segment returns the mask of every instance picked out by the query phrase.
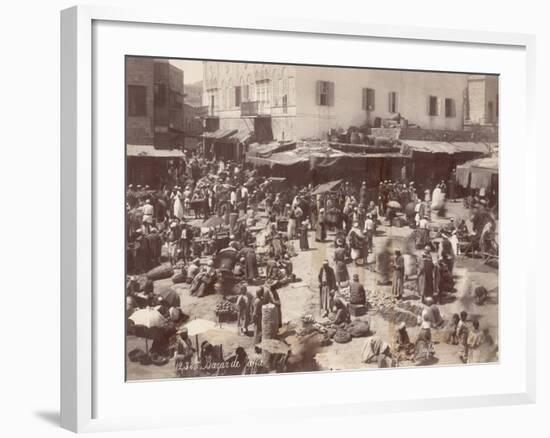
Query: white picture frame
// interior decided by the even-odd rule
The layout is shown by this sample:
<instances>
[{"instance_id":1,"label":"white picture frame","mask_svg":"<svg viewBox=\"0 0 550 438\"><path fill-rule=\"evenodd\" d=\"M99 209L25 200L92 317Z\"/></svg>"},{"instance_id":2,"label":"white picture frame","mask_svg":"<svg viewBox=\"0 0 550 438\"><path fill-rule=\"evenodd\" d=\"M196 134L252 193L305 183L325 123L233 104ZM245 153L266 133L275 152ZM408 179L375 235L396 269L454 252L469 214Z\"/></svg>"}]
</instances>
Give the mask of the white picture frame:
<instances>
[{"instance_id":1,"label":"white picture frame","mask_svg":"<svg viewBox=\"0 0 550 438\"><path fill-rule=\"evenodd\" d=\"M183 416L173 413L151 417L114 415L104 410L96 397L102 376L96 355L101 347L94 316L100 305L95 296L98 282L97 269L98 207L103 201L95 189L100 163L94 154L95 122L98 117L94 87L98 80L95 62L100 39L93 29L98 22L152 26L158 29L176 26L221 32L229 28L244 34L270 32L295 38L305 35L343 36L358 40L365 38L396 43L419 44L432 43L441 44L450 43L472 47L481 46L521 52L526 62L520 66L526 80L520 112L524 117L520 132L503 131L506 146L506 136L524 136L524 147L521 151L503 150L509 161L525 151L519 177L522 181L518 191L526 203L537 198L534 172L536 152L533 130L535 101L534 96L535 37L531 35L379 25L357 22L351 23L242 17L229 23L211 11L200 16L188 11L154 9L142 10L89 6L77 6L61 12L61 263L61 427L77 432L149 427L197 425L206 420L206 412ZM282 413L296 418L329 415L361 415L371 412L396 412L418 409L435 409L530 403L535 401L535 321L534 298L536 287L533 280L527 280L531 269L525 265L518 268L517 276L525 279L521 293L521 322L518 326L524 348L516 352L521 358L515 389L483 394L443 395L422 399L411 394L401 399L393 398L366 401L357 396L344 403L302 398L298 404L269 413L260 409L222 411L211 407L208 414L217 413L219 422L228 421L233 415L264 417L269 420ZM187 383L187 390L195 394L203 386L211 390L222 383L198 380ZM303 386L305 392L314 382L299 375L278 377ZM152 383L119 383L131 386L133 395L146 385L151 389ZM255 377L252 384L256 386L264 384L264 377ZM503 239L513 245L513 236L502 233ZM223 385L234 385L235 379L223 379ZM250 389L250 379L239 384ZM315 379L331 379L326 373ZM535 243L532 238L525 243L534 247ZM501 325L510 324L503 316ZM153 384L168 386L170 381Z\"/></svg>"}]
</instances>

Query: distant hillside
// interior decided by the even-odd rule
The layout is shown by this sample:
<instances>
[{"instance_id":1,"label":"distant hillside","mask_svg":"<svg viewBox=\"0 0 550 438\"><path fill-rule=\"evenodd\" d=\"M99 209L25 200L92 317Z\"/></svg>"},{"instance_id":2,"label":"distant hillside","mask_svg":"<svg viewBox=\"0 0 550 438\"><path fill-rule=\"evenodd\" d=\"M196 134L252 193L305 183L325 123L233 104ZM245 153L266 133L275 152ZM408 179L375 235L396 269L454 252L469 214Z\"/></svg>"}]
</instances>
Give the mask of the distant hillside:
<instances>
[{"instance_id":1,"label":"distant hillside","mask_svg":"<svg viewBox=\"0 0 550 438\"><path fill-rule=\"evenodd\" d=\"M184 92L186 95L185 99L185 103L195 107L202 106L202 81L198 81L193 83L184 85Z\"/></svg>"}]
</instances>

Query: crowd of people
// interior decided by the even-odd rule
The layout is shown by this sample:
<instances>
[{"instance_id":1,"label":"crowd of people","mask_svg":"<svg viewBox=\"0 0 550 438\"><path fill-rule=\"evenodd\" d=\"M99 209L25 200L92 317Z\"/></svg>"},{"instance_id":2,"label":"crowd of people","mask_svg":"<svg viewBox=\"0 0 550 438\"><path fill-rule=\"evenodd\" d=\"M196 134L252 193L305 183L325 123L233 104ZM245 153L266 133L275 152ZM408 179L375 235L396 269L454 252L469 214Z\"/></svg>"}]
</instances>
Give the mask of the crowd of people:
<instances>
[{"instance_id":1,"label":"crowd of people","mask_svg":"<svg viewBox=\"0 0 550 438\"><path fill-rule=\"evenodd\" d=\"M367 268L375 252L374 239L382 225L389 227L404 225L396 222L401 220L412 229L411 242L413 249L378 250L377 261L386 260L379 265L380 285L391 285L391 294L397 301L405 298L405 283L409 277L413 260L417 291L427 309L420 322L420 330L415 342L411 342L405 325L399 324L393 349L415 355L417 342L431 342L430 329L442 325L437 307L454 288L453 269L464 242L475 243L481 252L495 251L495 220L482 193L470 200L472 229L462 220L451 220L433 236L432 214L445 215L445 203L455 198L454 189L442 181L419 197L414 181L381 181L377 190L368 189L365 181L355 187L349 180L317 194L312 186L288 186L241 163L206 158L194 152L182 160L176 172L170 173L159 188L130 183L127 190L127 273L133 276L141 276L167 262L167 269L178 269L181 280L188 283L190 294L199 297L214 293L234 297L239 335L248 335L252 325L255 344L262 341L262 306L269 304L276 306L279 326L283 320L279 287L298 280L292 259L301 251L310 251L309 233L313 231L315 242L326 243L329 231L334 235L333 268L329 259L324 260L318 274L320 315L334 325L349 324L351 320L349 304L339 293L340 288L349 287L358 304L367 306L366 294L357 274L350 276L348 265ZM487 333L479 330L477 321L466 328L466 318L461 314L450 322L449 343L461 346L461 360L472 360L472 352L486 343ZM377 358L379 366L391 366L391 350L381 338L370 337L361 355L366 364ZM184 330L179 332L175 353L180 368L191 360L194 350ZM140 301L133 307L160 306L148 282L143 291L133 286L128 289L129 298L140 297ZM253 295L249 291L251 285L258 287ZM264 211L261 222L257 212ZM168 307L164 313L170 318Z\"/></svg>"}]
</instances>

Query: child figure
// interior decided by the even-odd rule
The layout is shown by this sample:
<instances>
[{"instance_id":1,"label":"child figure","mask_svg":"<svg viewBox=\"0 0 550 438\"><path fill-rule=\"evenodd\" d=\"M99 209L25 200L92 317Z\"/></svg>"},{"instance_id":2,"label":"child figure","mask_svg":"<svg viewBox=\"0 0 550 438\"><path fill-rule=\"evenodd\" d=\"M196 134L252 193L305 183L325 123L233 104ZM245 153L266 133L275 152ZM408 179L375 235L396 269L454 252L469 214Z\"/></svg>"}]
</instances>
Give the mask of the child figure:
<instances>
[{"instance_id":1,"label":"child figure","mask_svg":"<svg viewBox=\"0 0 550 438\"><path fill-rule=\"evenodd\" d=\"M238 297L236 302L237 312L238 313L237 320L238 332L239 336L242 334L248 335L248 328L250 317L250 304L249 299L247 294L247 290L246 286L242 286Z\"/></svg>"}]
</instances>

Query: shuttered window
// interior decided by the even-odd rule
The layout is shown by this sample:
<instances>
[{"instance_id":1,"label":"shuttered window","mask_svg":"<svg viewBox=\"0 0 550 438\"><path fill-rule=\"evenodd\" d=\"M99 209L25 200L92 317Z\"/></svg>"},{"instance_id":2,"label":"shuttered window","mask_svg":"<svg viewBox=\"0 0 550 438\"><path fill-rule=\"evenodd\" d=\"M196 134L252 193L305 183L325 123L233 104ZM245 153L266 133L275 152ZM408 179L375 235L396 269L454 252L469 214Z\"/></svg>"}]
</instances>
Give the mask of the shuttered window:
<instances>
[{"instance_id":1,"label":"shuttered window","mask_svg":"<svg viewBox=\"0 0 550 438\"><path fill-rule=\"evenodd\" d=\"M397 113L398 111L398 93L393 91L388 93L388 111L391 113Z\"/></svg>"},{"instance_id":2,"label":"shuttered window","mask_svg":"<svg viewBox=\"0 0 550 438\"><path fill-rule=\"evenodd\" d=\"M363 88L362 91L362 109L368 111L373 111L375 108L375 90L370 88Z\"/></svg>"},{"instance_id":3,"label":"shuttered window","mask_svg":"<svg viewBox=\"0 0 550 438\"><path fill-rule=\"evenodd\" d=\"M317 105L324 106L334 106L334 82L328 81L317 81L317 90L316 97Z\"/></svg>"},{"instance_id":4,"label":"shuttered window","mask_svg":"<svg viewBox=\"0 0 550 438\"><path fill-rule=\"evenodd\" d=\"M427 114L430 116L435 116L439 115L439 100L437 96L430 96L428 97L427 110Z\"/></svg>"},{"instance_id":5,"label":"shuttered window","mask_svg":"<svg viewBox=\"0 0 550 438\"><path fill-rule=\"evenodd\" d=\"M234 94L235 105L233 106L240 107L241 105L242 99L242 91L241 86L236 86L235 89L235 96Z\"/></svg>"},{"instance_id":6,"label":"shuttered window","mask_svg":"<svg viewBox=\"0 0 550 438\"><path fill-rule=\"evenodd\" d=\"M451 98L445 98L445 117L449 118L456 117L456 107L455 100Z\"/></svg>"}]
</instances>

